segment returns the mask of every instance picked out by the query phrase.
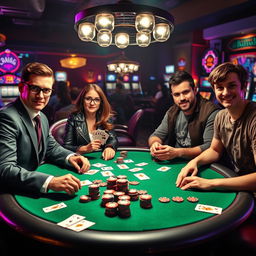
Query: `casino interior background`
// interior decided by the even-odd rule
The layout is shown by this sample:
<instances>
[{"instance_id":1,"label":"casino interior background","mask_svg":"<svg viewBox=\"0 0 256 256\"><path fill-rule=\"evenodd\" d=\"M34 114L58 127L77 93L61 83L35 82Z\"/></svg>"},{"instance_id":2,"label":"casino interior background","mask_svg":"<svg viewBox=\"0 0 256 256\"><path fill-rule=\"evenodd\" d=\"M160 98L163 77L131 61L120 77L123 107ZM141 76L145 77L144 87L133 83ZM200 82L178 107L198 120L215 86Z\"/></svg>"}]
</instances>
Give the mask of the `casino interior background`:
<instances>
[{"instance_id":1,"label":"casino interior background","mask_svg":"<svg viewBox=\"0 0 256 256\"><path fill-rule=\"evenodd\" d=\"M130 46L121 51L117 46L101 47L95 44L82 42L78 37L74 27L74 17L76 13L83 9L99 5L110 4L116 4L116 0L25 0L0 0L0 93L5 104L18 95L17 86L22 66L31 61L39 61L47 64L55 70L56 79L68 80L71 86L82 88L85 82L94 82L103 87L108 96L112 93L116 79L107 69L107 63L117 58L123 51L128 58L139 63L139 70L133 74L123 78L127 93L131 95L134 105L128 118L139 108L147 109L147 120L153 121L151 99L156 90L156 83L160 80L167 82L171 74L178 70L185 70L191 73L199 88L200 94L209 99L215 98L207 81L210 70L218 64L225 61L232 61L244 65L250 73L250 79L248 85L247 98L256 101L256 0L217 0L213 1L197 0L133 0L133 3L149 5L170 11L175 20L175 28L169 39L163 43L156 43L144 48L135 46ZM7 71L1 68L3 62L1 58L8 50L18 56L20 67ZM85 58L87 63L82 67L73 69L61 66L60 60L70 57L73 55ZM144 121L142 130L147 131L140 138L139 146L145 146L147 137L157 124L149 126Z\"/></svg>"}]
</instances>

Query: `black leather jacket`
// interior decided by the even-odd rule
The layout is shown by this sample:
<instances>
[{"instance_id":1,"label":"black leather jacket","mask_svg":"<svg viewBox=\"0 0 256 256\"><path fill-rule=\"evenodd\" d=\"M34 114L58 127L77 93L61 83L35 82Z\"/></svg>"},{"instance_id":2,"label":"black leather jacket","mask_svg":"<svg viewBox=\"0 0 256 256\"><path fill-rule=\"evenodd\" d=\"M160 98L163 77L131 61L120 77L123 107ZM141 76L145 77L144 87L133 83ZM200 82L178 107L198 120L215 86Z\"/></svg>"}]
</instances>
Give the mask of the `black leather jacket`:
<instances>
[{"instance_id":1,"label":"black leather jacket","mask_svg":"<svg viewBox=\"0 0 256 256\"><path fill-rule=\"evenodd\" d=\"M63 146L68 149L74 152L76 152L79 147L89 144L91 141L89 136L87 124L85 120L84 115L82 112L77 112L79 113L74 113L69 116L65 129L64 143ZM105 145L101 145L103 150L107 147L111 147L115 150L117 149L118 145L118 141L116 136L114 130L109 130L111 131L106 131L110 135ZM100 127L96 127L96 129L103 129L103 128L99 126ZM111 122L111 120L108 121Z\"/></svg>"}]
</instances>

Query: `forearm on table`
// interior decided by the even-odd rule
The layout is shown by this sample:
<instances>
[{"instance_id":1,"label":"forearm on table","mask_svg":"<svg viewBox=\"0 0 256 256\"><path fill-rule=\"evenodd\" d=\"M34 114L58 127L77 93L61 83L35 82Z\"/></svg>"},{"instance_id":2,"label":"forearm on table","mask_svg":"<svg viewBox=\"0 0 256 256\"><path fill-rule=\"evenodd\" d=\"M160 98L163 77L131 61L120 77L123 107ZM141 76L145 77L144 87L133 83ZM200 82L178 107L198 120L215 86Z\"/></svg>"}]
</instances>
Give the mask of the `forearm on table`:
<instances>
[{"instance_id":1,"label":"forearm on table","mask_svg":"<svg viewBox=\"0 0 256 256\"><path fill-rule=\"evenodd\" d=\"M190 148L176 148L176 149L178 152L179 157L181 157L187 159L191 159L197 157L200 153L201 155L202 151L200 147L198 146Z\"/></svg>"},{"instance_id":2,"label":"forearm on table","mask_svg":"<svg viewBox=\"0 0 256 256\"><path fill-rule=\"evenodd\" d=\"M256 173L252 173L250 174L249 174L237 177L227 178L217 179L213 179L212 182L213 188L223 190L244 191L242 190L251 191L255 191L256 189Z\"/></svg>"}]
</instances>

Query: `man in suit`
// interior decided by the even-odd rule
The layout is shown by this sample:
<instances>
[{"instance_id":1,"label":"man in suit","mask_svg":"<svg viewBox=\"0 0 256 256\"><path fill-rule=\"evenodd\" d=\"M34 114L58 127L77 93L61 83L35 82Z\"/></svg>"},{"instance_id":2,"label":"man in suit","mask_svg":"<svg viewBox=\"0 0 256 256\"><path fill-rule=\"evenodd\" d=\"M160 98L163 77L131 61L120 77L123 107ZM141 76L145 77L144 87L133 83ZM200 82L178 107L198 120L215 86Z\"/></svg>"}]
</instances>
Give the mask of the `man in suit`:
<instances>
[{"instance_id":1,"label":"man in suit","mask_svg":"<svg viewBox=\"0 0 256 256\"><path fill-rule=\"evenodd\" d=\"M53 72L47 65L35 62L26 65L22 72L21 82L19 84L19 89L20 95L16 100L0 110L0 187L9 189L7 191L23 191L31 193L46 193L50 189L54 191L64 191L69 194L73 194L81 188L80 180L71 174L55 177L35 171L35 170L43 161L69 168L73 167L80 173L84 173L89 169L90 165L89 161L84 157L66 149L59 145L53 137L49 133L49 126L47 118L41 111L48 103L52 90L52 86L54 81ZM41 122L37 123L34 118L39 115Z\"/></svg>"}]
</instances>

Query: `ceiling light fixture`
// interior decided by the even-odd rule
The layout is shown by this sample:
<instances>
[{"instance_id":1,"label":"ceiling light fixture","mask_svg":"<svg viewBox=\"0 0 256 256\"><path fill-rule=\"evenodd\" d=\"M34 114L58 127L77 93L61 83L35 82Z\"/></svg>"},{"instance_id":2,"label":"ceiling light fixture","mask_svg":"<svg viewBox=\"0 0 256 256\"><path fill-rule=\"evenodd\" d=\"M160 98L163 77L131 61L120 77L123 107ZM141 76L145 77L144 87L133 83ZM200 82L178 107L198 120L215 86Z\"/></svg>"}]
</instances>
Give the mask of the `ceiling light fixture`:
<instances>
[{"instance_id":1,"label":"ceiling light fixture","mask_svg":"<svg viewBox=\"0 0 256 256\"><path fill-rule=\"evenodd\" d=\"M120 0L117 4L103 5L90 8L83 10L76 14L75 19L75 28L81 41L98 43L97 44L102 47L107 47L111 45L115 45L119 48L123 49L130 45L137 45L141 47L146 47L150 45L150 43L157 42L165 42L170 36L174 28L174 18L169 12L155 7L144 5L133 4L130 0Z\"/></svg>"},{"instance_id":2,"label":"ceiling light fixture","mask_svg":"<svg viewBox=\"0 0 256 256\"><path fill-rule=\"evenodd\" d=\"M71 57L65 58L60 60L60 63L62 67L67 68L73 69L82 67L86 65L86 58L82 57L78 57L75 55L71 55Z\"/></svg>"},{"instance_id":3,"label":"ceiling light fixture","mask_svg":"<svg viewBox=\"0 0 256 256\"><path fill-rule=\"evenodd\" d=\"M139 63L135 61L129 60L125 55L123 51L118 58L114 60L107 63L107 65L108 71L118 73L122 76L125 74L130 73L137 72L139 68Z\"/></svg>"}]
</instances>

